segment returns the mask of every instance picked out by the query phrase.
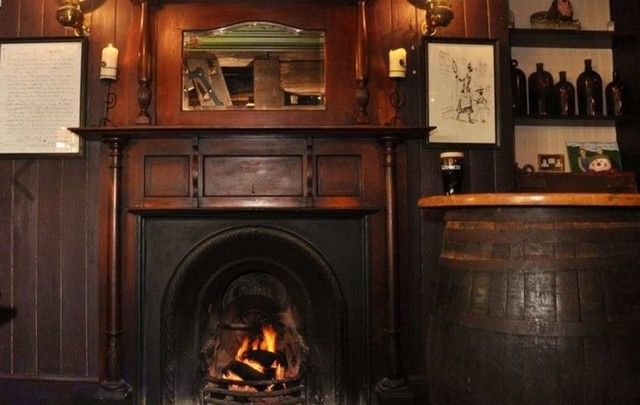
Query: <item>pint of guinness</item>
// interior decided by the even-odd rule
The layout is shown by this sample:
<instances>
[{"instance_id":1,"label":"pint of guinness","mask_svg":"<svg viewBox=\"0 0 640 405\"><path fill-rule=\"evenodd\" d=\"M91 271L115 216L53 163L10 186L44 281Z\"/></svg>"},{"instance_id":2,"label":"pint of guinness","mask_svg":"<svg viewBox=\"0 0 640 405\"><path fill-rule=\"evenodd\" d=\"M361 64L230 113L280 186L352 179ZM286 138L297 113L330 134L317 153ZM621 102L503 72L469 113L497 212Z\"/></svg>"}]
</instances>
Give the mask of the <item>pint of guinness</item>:
<instances>
[{"instance_id":1,"label":"pint of guinness","mask_svg":"<svg viewBox=\"0 0 640 405\"><path fill-rule=\"evenodd\" d=\"M442 180L443 184L443 192L445 195L458 194L462 192L463 170L463 161L464 155L460 152L445 152L440 155Z\"/></svg>"}]
</instances>

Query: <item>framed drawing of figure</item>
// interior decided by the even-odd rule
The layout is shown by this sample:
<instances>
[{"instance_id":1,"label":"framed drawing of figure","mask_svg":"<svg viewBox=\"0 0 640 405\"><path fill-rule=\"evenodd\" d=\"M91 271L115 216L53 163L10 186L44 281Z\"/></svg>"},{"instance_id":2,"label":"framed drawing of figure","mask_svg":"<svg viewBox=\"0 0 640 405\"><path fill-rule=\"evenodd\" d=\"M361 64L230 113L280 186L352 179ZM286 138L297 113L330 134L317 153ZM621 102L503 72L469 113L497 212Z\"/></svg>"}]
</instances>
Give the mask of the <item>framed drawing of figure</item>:
<instances>
[{"instance_id":1,"label":"framed drawing of figure","mask_svg":"<svg viewBox=\"0 0 640 405\"><path fill-rule=\"evenodd\" d=\"M496 147L499 143L500 114L498 97L500 93L498 77L499 63L497 40L436 38L424 38L426 100L425 111L427 124L437 128L429 134L428 145L443 146L450 144L464 144L481 147Z\"/></svg>"}]
</instances>

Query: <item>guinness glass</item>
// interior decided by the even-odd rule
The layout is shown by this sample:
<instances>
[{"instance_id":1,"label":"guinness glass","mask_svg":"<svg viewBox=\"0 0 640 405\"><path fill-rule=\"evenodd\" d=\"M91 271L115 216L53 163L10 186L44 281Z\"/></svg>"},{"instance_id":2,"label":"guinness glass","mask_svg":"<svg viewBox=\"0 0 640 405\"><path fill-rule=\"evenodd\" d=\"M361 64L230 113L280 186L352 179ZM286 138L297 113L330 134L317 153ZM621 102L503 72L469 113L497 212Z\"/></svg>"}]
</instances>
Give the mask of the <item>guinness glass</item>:
<instances>
[{"instance_id":1,"label":"guinness glass","mask_svg":"<svg viewBox=\"0 0 640 405\"><path fill-rule=\"evenodd\" d=\"M443 193L446 195L458 194L462 192L463 170L463 153L459 152L445 152L440 155L442 180L443 184Z\"/></svg>"}]
</instances>

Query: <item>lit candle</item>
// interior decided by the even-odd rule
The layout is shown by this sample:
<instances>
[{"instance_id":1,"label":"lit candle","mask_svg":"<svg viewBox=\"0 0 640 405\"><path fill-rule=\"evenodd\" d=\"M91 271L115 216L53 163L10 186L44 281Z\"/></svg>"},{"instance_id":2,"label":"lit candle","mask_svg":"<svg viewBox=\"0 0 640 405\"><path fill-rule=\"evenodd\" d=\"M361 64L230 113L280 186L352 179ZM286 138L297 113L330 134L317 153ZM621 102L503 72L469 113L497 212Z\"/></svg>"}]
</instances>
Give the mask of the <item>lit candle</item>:
<instances>
[{"instance_id":1,"label":"lit candle","mask_svg":"<svg viewBox=\"0 0 640 405\"><path fill-rule=\"evenodd\" d=\"M100 79L116 80L117 76L118 58L119 50L110 43L107 47L103 48L102 53L100 75Z\"/></svg>"},{"instance_id":2,"label":"lit candle","mask_svg":"<svg viewBox=\"0 0 640 405\"><path fill-rule=\"evenodd\" d=\"M403 48L399 48L397 49L389 51L389 77L394 78L404 78L406 74L406 50Z\"/></svg>"}]
</instances>

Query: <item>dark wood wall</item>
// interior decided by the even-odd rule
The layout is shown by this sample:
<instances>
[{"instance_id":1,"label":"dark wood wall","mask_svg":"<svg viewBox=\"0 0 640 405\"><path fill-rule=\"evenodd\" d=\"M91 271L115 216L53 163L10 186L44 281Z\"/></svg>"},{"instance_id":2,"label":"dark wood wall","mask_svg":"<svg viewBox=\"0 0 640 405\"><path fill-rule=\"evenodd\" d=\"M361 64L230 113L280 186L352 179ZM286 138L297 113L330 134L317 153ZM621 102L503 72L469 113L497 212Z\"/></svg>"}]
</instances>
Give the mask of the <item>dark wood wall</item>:
<instances>
[{"instance_id":1,"label":"dark wood wall","mask_svg":"<svg viewBox=\"0 0 640 405\"><path fill-rule=\"evenodd\" d=\"M0 305L14 305L19 313L13 322L0 328L0 381L19 378L48 380L95 381L100 373L100 309L103 300L98 292L103 276L100 247L104 233L98 220L100 211L105 209L98 198L103 150L100 144L89 143L83 159L0 159L0 287ZM423 291L408 287L425 283L424 271L429 272L435 245L429 243L437 232L416 207L418 196L440 193L438 155L440 150L424 148L419 140L401 146L400 195L403 229L401 244L404 294L403 310L405 361L409 372L418 376L426 370L421 354L423 328L408 319L420 319L427 299ZM411 124L419 123L422 84L419 75L410 72L420 70L421 46L420 24L424 21L424 11L418 11L405 0L369 0L367 5L369 36L370 94L369 113L373 124L384 124L393 114L388 99L391 83L387 76L387 51L402 45L409 51L409 75L403 86L407 96L406 116ZM85 0L90 25L87 114L87 125L95 125L101 116L103 87L98 78L100 51L107 43L112 42L121 50L119 80L113 88L120 98L111 120L118 126L131 125L137 113L136 90L136 71L138 7L132 0ZM502 150L466 150L466 191L508 190L512 183L513 146L509 111L505 111ZM506 53L507 0L452 0L456 19L438 36L488 37L499 38ZM72 35L59 27L54 16L57 2L52 0L14 0L3 2L0 12L0 36L15 37ZM16 173L23 187L14 186L10 180ZM508 78L508 64L504 63L503 76ZM274 3L264 0L264 4L275 7Z\"/></svg>"},{"instance_id":2,"label":"dark wood wall","mask_svg":"<svg viewBox=\"0 0 640 405\"><path fill-rule=\"evenodd\" d=\"M417 384L428 371L425 356L426 317L432 298L431 289L436 271L441 237L440 212L421 211L417 207L417 200L422 196L442 194L439 154L446 149L425 147L422 140L411 140L400 147L403 152L400 160L399 181L400 219L401 295L402 341L405 369L408 375L417 379ZM419 72L423 65L422 38L415 28L420 27L425 17L424 12L407 5L406 1L378 0L372 4L370 27L372 27L370 43L382 45L370 48L371 89L374 95L371 112L381 124L394 115L388 100L390 82L386 77L386 56L388 49L403 46L408 50L408 75L402 86L407 99L403 114L413 126L421 123L424 105L422 94L424 84L419 74L413 75L414 68ZM514 154L513 131L509 87L503 86L501 100L502 111L500 148L494 149L457 149L465 153L464 192L479 192L512 191L514 184ZM508 0L461 0L451 2L455 15L451 24L437 33L438 37L491 38L499 40L499 50L502 56L501 77L509 79L510 75L507 20L508 16Z\"/></svg>"},{"instance_id":3,"label":"dark wood wall","mask_svg":"<svg viewBox=\"0 0 640 405\"><path fill-rule=\"evenodd\" d=\"M84 157L77 159L22 159L0 158L0 306L15 306L18 314L12 322L0 327L0 404L5 395L11 399L27 380L31 386L45 387L40 394L33 392L34 397L51 395L51 386L60 387L63 396L78 389L78 382L90 385L96 382L100 373L101 328L99 318L100 297L99 246L100 241L98 192L102 151L100 143L87 143ZM101 48L111 41L126 49L128 31L135 17L131 0L86 0L88 8L94 10L86 17L92 29L89 44L89 67L86 78L88 90L87 107L87 125L98 123L102 109L102 88L98 76ZM0 37L35 37L72 36L54 20L58 2L53 0L14 0L2 2L0 9Z\"/></svg>"}]
</instances>

